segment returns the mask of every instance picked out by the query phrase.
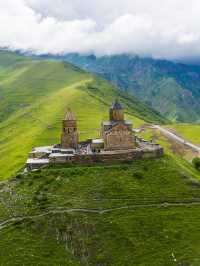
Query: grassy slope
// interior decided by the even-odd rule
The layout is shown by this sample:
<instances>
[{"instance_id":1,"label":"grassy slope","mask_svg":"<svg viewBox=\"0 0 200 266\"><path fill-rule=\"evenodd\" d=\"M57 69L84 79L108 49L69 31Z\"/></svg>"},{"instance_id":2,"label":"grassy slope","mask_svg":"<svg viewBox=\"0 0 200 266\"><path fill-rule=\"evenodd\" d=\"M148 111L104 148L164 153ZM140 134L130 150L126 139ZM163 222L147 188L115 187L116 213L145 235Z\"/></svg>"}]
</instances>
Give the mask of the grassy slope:
<instances>
[{"instance_id":1,"label":"grassy slope","mask_svg":"<svg viewBox=\"0 0 200 266\"><path fill-rule=\"evenodd\" d=\"M162 136L156 132L156 137L160 143L160 144L164 146L166 151L176 160L179 158L180 161L181 159L181 163L184 163L184 159L183 161L182 158L186 159L188 161L192 161L193 158L199 156L198 152L196 152L191 149L187 147L183 147L183 145L178 145L173 142L170 143L167 139ZM178 135L195 144L200 145L200 134L199 136L200 129L200 125L196 124L172 124L164 126L169 129ZM155 137L155 132L150 131L152 130L147 130L143 135L142 133L143 137L149 138L151 139L154 135Z\"/></svg>"},{"instance_id":2,"label":"grassy slope","mask_svg":"<svg viewBox=\"0 0 200 266\"><path fill-rule=\"evenodd\" d=\"M165 202L191 202L200 198L200 184L194 180L196 173L185 168L180 167L168 155L158 160L139 161L128 165L104 167L85 167L62 169L46 169L20 177L16 180L0 186L1 191L0 220L5 220L11 217L35 216L35 217L16 222L11 221L6 228L0 230L0 260L3 265L63 265L117 265L138 266L199 265L200 259L199 205L166 207L168 206L143 207L137 208L130 206L150 203L159 204ZM103 213L62 212L74 208L86 208L100 210L121 207L128 207L128 209L115 210ZM50 211L46 216L40 215ZM173 253L177 261L175 263ZM51 211L58 211L53 214Z\"/></svg>"},{"instance_id":3,"label":"grassy slope","mask_svg":"<svg viewBox=\"0 0 200 266\"><path fill-rule=\"evenodd\" d=\"M172 129L174 129L173 130L188 140L194 143L195 144L199 144L200 146L200 125L198 124L172 124L166 127Z\"/></svg>"},{"instance_id":4,"label":"grassy slope","mask_svg":"<svg viewBox=\"0 0 200 266\"><path fill-rule=\"evenodd\" d=\"M126 109L127 117L135 122L136 126L147 121L164 122L165 120L157 113L153 111L126 94L119 92L107 82L100 79L90 74L86 73L71 65L62 62L34 60L8 53L1 52L0 55L0 179L4 179L13 174L22 167L26 159L28 153L33 146L54 144L59 142L61 121L67 107L71 107L77 116L78 120L81 139L98 136L99 132L100 123L103 119L107 119L107 111L110 104L116 97L120 98Z\"/></svg>"},{"instance_id":5,"label":"grassy slope","mask_svg":"<svg viewBox=\"0 0 200 266\"><path fill-rule=\"evenodd\" d=\"M194 174L194 170L192 165L191 162L194 157L198 156L198 154L190 149L173 141L169 141L169 139L163 136L158 130L154 130L147 128L145 130L137 134L140 137L147 140L153 140L164 148L165 154L172 158L174 162L182 168L189 171ZM195 175L198 180L199 177L199 172L195 172L197 173ZM169 126L168 124L167 128L171 127L171 125Z\"/></svg>"}]
</instances>

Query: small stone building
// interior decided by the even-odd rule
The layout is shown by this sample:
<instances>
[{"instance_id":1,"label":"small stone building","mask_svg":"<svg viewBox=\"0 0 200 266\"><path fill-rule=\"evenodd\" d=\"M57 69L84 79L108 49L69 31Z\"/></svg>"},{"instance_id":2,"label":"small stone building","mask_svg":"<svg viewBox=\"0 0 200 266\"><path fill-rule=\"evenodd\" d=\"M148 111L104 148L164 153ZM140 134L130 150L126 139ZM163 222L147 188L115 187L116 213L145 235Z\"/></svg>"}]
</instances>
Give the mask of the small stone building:
<instances>
[{"instance_id":1,"label":"small stone building","mask_svg":"<svg viewBox=\"0 0 200 266\"><path fill-rule=\"evenodd\" d=\"M104 141L104 149L108 151L123 150L130 150L135 148L136 144L135 137L134 139L133 132L133 126L132 122L131 122L124 120L124 111L121 105L118 101L115 101L110 108L109 114L110 118L110 121L104 122L102 122L101 135L101 136Z\"/></svg>"},{"instance_id":2,"label":"small stone building","mask_svg":"<svg viewBox=\"0 0 200 266\"><path fill-rule=\"evenodd\" d=\"M61 143L61 148L66 149L77 149L78 147L78 138L77 123L75 115L72 113L70 109L68 109L65 118L62 123Z\"/></svg>"}]
</instances>

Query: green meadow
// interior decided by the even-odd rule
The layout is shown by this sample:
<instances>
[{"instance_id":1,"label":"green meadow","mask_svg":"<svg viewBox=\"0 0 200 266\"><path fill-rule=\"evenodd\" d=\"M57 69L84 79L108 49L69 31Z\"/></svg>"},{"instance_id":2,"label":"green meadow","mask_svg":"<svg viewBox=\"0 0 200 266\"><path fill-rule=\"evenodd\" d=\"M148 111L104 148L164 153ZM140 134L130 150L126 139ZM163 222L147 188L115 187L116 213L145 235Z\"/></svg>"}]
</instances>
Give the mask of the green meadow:
<instances>
[{"instance_id":1,"label":"green meadow","mask_svg":"<svg viewBox=\"0 0 200 266\"><path fill-rule=\"evenodd\" d=\"M4 265L48 265L55 266L60 265L64 266L73 265L122 265L133 266L193 265L198 266L200 262L200 233L199 229L200 213L200 184L196 177L196 172L180 166L171 157L166 155L161 159L139 161L125 165L66 168L48 168L24 175L19 175L14 179L0 185L1 192L0 215L0 221L6 221L0 228L0 262Z\"/></svg>"}]
</instances>

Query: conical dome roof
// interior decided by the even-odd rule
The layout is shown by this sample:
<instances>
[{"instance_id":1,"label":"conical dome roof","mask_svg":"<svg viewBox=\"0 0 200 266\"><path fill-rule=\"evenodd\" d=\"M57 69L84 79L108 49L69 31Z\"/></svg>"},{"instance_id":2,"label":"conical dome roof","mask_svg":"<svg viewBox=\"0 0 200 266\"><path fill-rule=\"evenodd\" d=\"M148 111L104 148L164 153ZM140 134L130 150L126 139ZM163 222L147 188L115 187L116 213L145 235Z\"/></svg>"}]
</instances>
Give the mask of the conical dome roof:
<instances>
[{"instance_id":1,"label":"conical dome roof","mask_svg":"<svg viewBox=\"0 0 200 266\"><path fill-rule=\"evenodd\" d=\"M75 115L74 114L69 107L66 113L65 118L64 120L73 121L77 120L76 119Z\"/></svg>"},{"instance_id":2,"label":"conical dome roof","mask_svg":"<svg viewBox=\"0 0 200 266\"><path fill-rule=\"evenodd\" d=\"M111 109L120 110L124 109L123 108L121 104L120 104L118 100L114 100L116 101L112 104Z\"/></svg>"}]
</instances>

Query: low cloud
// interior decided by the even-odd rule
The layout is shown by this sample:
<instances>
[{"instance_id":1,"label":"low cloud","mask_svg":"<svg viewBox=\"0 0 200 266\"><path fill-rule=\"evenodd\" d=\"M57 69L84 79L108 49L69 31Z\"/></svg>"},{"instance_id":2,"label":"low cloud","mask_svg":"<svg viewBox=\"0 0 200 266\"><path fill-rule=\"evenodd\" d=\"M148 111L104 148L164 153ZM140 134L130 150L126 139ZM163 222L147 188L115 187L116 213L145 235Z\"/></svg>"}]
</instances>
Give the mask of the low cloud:
<instances>
[{"instance_id":1,"label":"low cloud","mask_svg":"<svg viewBox=\"0 0 200 266\"><path fill-rule=\"evenodd\" d=\"M92 53L99 56L126 53L137 54L143 56L151 56L155 58L176 59L176 60L187 59L194 59L200 57L200 4L199 0L166 0L162 4L160 0L119 0L83 0L8 0L0 0L0 46L12 49L20 49L24 51L31 51L38 54L44 53L61 54L75 52L86 54Z\"/></svg>"}]
</instances>

